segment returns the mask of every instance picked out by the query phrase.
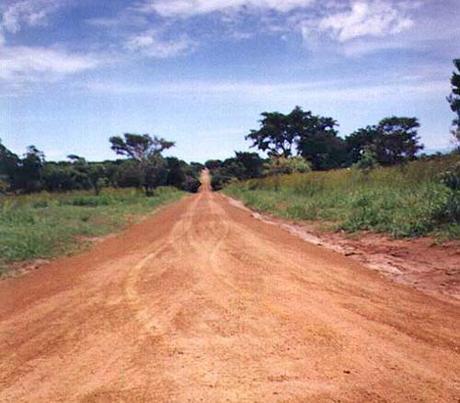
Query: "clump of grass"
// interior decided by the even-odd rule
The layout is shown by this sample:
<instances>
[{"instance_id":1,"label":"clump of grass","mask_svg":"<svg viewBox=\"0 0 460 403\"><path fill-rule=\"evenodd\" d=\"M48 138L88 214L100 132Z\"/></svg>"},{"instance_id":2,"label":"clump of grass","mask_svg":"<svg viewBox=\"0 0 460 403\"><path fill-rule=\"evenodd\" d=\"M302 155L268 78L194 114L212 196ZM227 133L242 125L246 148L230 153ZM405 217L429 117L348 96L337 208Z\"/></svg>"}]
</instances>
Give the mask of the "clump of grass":
<instances>
[{"instance_id":1,"label":"clump of grass","mask_svg":"<svg viewBox=\"0 0 460 403\"><path fill-rule=\"evenodd\" d=\"M229 195L240 199L252 208L295 220L321 220L334 223L335 228L352 232L363 230L386 233L396 237L415 237L433 234L440 238L460 239L460 192L446 185L443 172L452 172L452 168L460 159L457 154L428 160L419 160L403 166L387 168L377 168L365 174L356 169L348 169L271 177L232 184L224 190ZM454 182L449 175L450 184Z\"/></svg>"},{"instance_id":2,"label":"clump of grass","mask_svg":"<svg viewBox=\"0 0 460 403\"><path fill-rule=\"evenodd\" d=\"M120 229L131 219L147 213L162 204L176 200L184 194L174 188L158 188L154 197L145 197L143 192L133 189L106 189L98 197L86 192L72 192L63 194L47 193L19 196L5 196L0 199L0 276L4 275L12 263L40 258L47 258L71 252L80 246L76 239L101 236Z\"/></svg>"}]
</instances>

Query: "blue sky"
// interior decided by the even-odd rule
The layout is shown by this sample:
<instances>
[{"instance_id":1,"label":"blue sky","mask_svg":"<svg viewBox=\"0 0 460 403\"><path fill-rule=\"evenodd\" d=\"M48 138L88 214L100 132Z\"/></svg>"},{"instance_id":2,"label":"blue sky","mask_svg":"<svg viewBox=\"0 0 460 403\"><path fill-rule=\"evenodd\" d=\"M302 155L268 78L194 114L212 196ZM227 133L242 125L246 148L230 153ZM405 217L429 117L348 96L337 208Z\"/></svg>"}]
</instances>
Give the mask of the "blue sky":
<instances>
[{"instance_id":1,"label":"blue sky","mask_svg":"<svg viewBox=\"0 0 460 403\"><path fill-rule=\"evenodd\" d=\"M108 137L126 132L157 134L178 143L171 153L189 161L203 161L209 158L224 158L249 146L243 137L258 126L259 114L264 111L288 112L296 105L339 120L341 136L391 115L417 116L421 123L420 133L427 149L443 149L450 145L449 127L453 117L445 98L450 92L449 80L453 69L452 59L460 56L460 0L131 0L0 0L0 139L18 154L32 143L44 151L48 159L62 159L73 152L93 160L115 157L108 144Z\"/></svg>"}]
</instances>

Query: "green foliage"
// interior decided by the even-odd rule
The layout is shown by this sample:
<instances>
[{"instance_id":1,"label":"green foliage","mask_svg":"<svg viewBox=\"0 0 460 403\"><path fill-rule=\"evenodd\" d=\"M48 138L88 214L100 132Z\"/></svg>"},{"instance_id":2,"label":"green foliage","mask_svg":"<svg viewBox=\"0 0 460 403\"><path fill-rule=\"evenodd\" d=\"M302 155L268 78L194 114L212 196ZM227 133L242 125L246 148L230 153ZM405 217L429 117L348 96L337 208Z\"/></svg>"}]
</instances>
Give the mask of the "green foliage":
<instances>
[{"instance_id":1,"label":"green foliage","mask_svg":"<svg viewBox=\"0 0 460 403\"><path fill-rule=\"evenodd\" d=\"M112 145L111 147L117 154L126 156L136 162L140 181L145 190L146 196L151 196L156 187L166 184L168 175L167 164L161 154L163 151L172 147L176 144L156 136L152 137L147 134L142 135L125 133L123 137L117 136L111 137L109 140Z\"/></svg>"},{"instance_id":2,"label":"green foliage","mask_svg":"<svg viewBox=\"0 0 460 403\"><path fill-rule=\"evenodd\" d=\"M301 157L292 157L288 158L282 157L271 157L264 165L264 175L268 176L288 174L297 173L305 173L311 171L311 166L306 160Z\"/></svg>"},{"instance_id":3,"label":"green foliage","mask_svg":"<svg viewBox=\"0 0 460 403\"><path fill-rule=\"evenodd\" d=\"M455 191L460 191L460 162L451 167L451 168L447 170L440 175L441 182L446 186L451 189Z\"/></svg>"},{"instance_id":4,"label":"green foliage","mask_svg":"<svg viewBox=\"0 0 460 403\"><path fill-rule=\"evenodd\" d=\"M150 159L151 157L161 155L162 152L174 146L175 143L156 136L152 137L147 134L140 135L136 134L125 133L123 137L117 136L112 136L109 140L112 145L112 149L118 154L131 158L138 161L144 161Z\"/></svg>"},{"instance_id":5,"label":"green foliage","mask_svg":"<svg viewBox=\"0 0 460 403\"><path fill-rule=\"evenodd\" d=\"M460 238L460 194L444 181L440 181L440 174L447 171L451 173L454 165L460 163L460 155L451 155L411 162L403 169L396 167L383 168L379 167L372 170L366 175L362 175L358 170L346 169L269 177L231 184L224 189L226 193L242 200L250 206L259 210L269 212L283 217L300 220L321 220L331 223L338 229L349 231L367 230L388 233L396 237L409 237L433 234L445 237Z\"/></svg>"},{"instance_id":6,"label":"green foliage","mask_svg":"<svg viewBox=\"0 0 460 403\"><path fill-rule=\"evenodd\" d=\"M393 165L398 164L415 159L416 155L423 147L417 134L417 130L420 126L416 118L400 117L393 116L382 120L377 125L359 129L350 135L345 140L347 145L349 162L357 163L367 148L373 152L378 163L384 165Z\"/></svg>"},{"instance_id":7,"label":"green foliage","mask_svg":"<svg viewBox=\"0 0 460 403\"><path fill-rule=\"evenodd\" d=\"M193 163L189 164L174 157L163 158L160 153L165 149L171 147L173 143L156 137L151 138L147 135L137 135L127 134L125 139L118 137L112 138L114 148L119 154L131 156L125 160L97 162L90 162L79 156L74 154L68 156L68 161L52 162L45 161L44 154L34 146L28 147L27 151L23 158L17 156L0 143L0 193L11 193L20 194L36 192L44 190L52 192L62 192L74 190L88 190L92 189L95 195L99 194L103 188L110 186L123 188L130 187L144 188L147 194L152 194L154 189L160 186L174 186L180 189L196 189L196 182L200 173L203 168L203 164Z\"/></svg>"},{"instance_id":8,"label":"green foliage","mask_svg":"<svg viewBox=\"0 0 460 403\"><path fill-rule=\"evenodd\" d=\"M206 167L211 171L211 185L214 190L220 190L233 179L244 180L259 177L263 174L264 161L257 153L243 152L235 152L235 157L229 158L223 161L217 160L210 160L205 163Z\"/></svg>"},{"instance_id":9,"label":"green foliage","mask_svg":"<svg viewBox=\"0 0 460 403\"><path fill-rule=\"evenodd\" d=\"M297 105L289 114L285 115L278 112L263 112L259 130L253 130L245 138L252 141L252 145L262 151L267 152L270 157L280 158L278 157L288 158L296 154L300 155L312 164L313 169L327 169L339 167L345 163L347 157L346 152L346 146L343 140L337 136L336 126L337 122L332 118L315 115L310 111L304 111Z\"/></svg>"},{"instance_id":10,"label":"green foliage","mask_svg":"<svg viewBox=\"0 0 460 403\"><path fill-rule=\"evenodd\" d=\"M184 194L173 188L158 188L154 197L145 198L141 192L135 189L104 189L98 196L84 191L65 193L49 193L43 192L30 195L12 196L4 196L0 198L0 267L6 267L14 262L38 258L47 258L74 250L83 238L88 237L100 236L121 228L132 218L145 214L160 205L180 198Z\"/></svg>"},{"instance_id":11,"label":"green foliage","mask_svg":"<svg viewBox=\"0 0 460 403\"><path fill-rule=\"evenodd\" d=\"M218 171L214 171L211 176L211 186L214 191L217 191L223 189L225 185L226 185L233 179L231 178L233 177L224 175Z\"/></svg>"},{"instance_id":12,"label":"green foliage","mask_svg":"<svg viewBox=\"0 0 460 403\"><path fill-rule=\"evenodd\" d=\"M360 171L364 173L366 175L368 175L371 171L379 166L379 164L377 160L375 152L370 148L366 147L363 152L361 156L354 166L356 168Z\"/></svg>"},{"instance_id":13,"label":"green foliage","mask_svg":"<svg viewBox=\"0 0 460 403\"><path fill-rule=\"evenodd\" d=\"M187 175L182 185L182 189L187 192L194 193L198 192L199 189L201 185L201 182L196 177L190 176Z\"/></svg>"},{"instance_id":14,"label":"green foliage","mask_svg":"<svg viewBox=\"0 0 460 403\"><path fill-rule=\"evenodd\" d=\"M211 170L219 169L222 165L222 161L217 159L213 159L205 162L205 166L208 170L213 171Z\"/></svg>"},{"instance_id":15,"label":"green foliage","mask_svg":"<svg viewBox=\"0 0 460 403\"><path fill-rule=\"evenodd\" d=\"M253 142L253 147L257 147L261 151L266 152L271 156L282 156L287 158L291 156L295 147L296 141L298 134L291 123L291 117L297 116L301 109L297 106L291 114L287 115L277 112L265 112L261 114L260 126L259 130L251 130L245 139Z\"/></svg>"},{"instance_id":16,"label":"green foliage","mask_svg":"<svg viewBox=\"0 0 460 403\"><path fill-rule=\"evenodd\" d=\"M451 109L457 116L452 123L453 126L452 131L454 138L460 147L460 59L456 59L453 61L457 72L454 71L451 78L452 93L450 95L447 99L450 105Z\"/></svg>"}]
</instances>

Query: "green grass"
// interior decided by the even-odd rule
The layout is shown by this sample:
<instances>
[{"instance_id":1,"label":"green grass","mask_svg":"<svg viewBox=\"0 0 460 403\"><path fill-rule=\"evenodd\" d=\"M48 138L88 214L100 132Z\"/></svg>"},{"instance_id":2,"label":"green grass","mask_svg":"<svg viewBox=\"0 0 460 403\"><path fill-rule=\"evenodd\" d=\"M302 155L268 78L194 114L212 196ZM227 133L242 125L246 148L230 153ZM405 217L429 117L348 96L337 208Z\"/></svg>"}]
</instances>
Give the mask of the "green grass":
<instances>
[{"instance_id":1,"label":"green grass","mask_svg":"<svg viewBox=\"0 0 460 403\"><path fill-rule=\"evenodd\" d=\"M78 249L85 244L84 239L101 236L121 229L129 222L150 212L160 205L179 199L184 193L174 188L159 188L156 192L154 197L145 197L143 192L133 189L105 189L98 197L86 192L73 192L62 194L46 193L18 196L4 196L0 198L0 275L7 273L12 263L39 258L49 258L57 255L69 253Z\"/></svg>"},{"instance_id":2,"label":"green grass","mask_svg":"<svg viewBox=\"0 0 460 403\"><path fill-rule=\"evenodd\" d=\"M432 235L439 239L460 239L460 223L458 219L460 210L460 194L443 185L439 178L440 174L448 169L460 160L460 156L447 156L440 158L416 161L400 167L379 168L366 175L355 169L349 169L272 177L230 184L223 192L241 200L250 207L282 217L298 220L319 220L331 223L334 228L351 232L366 230L390 234L395 237L412 237Z\"/></svg>"}]
</instances>

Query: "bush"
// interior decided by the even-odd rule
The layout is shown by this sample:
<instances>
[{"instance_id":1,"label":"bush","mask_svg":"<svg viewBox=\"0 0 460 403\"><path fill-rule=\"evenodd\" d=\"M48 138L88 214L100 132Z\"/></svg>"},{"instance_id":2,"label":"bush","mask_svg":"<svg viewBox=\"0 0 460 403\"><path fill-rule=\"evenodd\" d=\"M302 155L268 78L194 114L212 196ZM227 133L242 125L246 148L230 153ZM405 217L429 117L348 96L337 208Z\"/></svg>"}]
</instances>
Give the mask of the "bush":
<instances>
[{"instance_id":1,"label":"bush","mask_svg":"<svg viewBox=\"0 0 460 403\"><path fill-rule=\"evenodd\" d=\"M460 163L457 163L450 169L441 174L441 182L446 186L455 191L460 191Z\"/></svg>"},{"instance_id":2,"label":"bush","mask_svg":"<svg viewBox=\"0 0 460 403\"><path fill-rule=\"evenodd\" d=\"M64 199L63 204L71 205L75 206L88 207L107 206L111 204L110 198L105 196L78 196L65 201Z\"/></svg>"},{"instance_id":3,"label":"bush","mask_svg":"<svg viewBox=\"0 0 460 403\"><path fill-rule=\"evenodd\" d=\"M201 185L201 182L197 179L191 176L186 176L185 180L182 186L182 190L193 193L199 192L198 191Z\"/></svg>"},{"instance_id":4,"label":"bush","mask_svg":"<svg viewBox=\"0 0 460 403\"><path fill-rule=\"evenodd\" d=\"M308 161L301 157L289 157L291 158L279 157L275 158L273 157L265 164L264 169L264 174L268 176L289 174L298 173L306 173L311 171L311 167Z\"/></svg>"},{"instance_id":5,"label":"bush","mask_svg":"<svg viewBox=\"0 0 460 403\"><path fill-rule=\"evenodd\" d=\"M95 197L87 192L57 193L51 194L45 193L15 196L5 196L0 199L0 271L7 267L13 262L38 258L46 258L73 250L79 245L78 238L83 237L90 237L99 236L120 228L131 218L149 212L160 204L178 199L183 193L171 187L159 187L156 192L155 197L146 198L142 191L131 189L104 189L101 195Z\"/></svg>"},{"instance_id":6,"label":"bush","mask_svg":"<svg viewBox=\"0 0 460 403\"><path fill-rule=\"evenodd\" d=\"M396 237L409 237L433 234L449 238L460 237L460 190L456 190L458 177L453 167L460 165L460 156L451 155L410 162L404 167L374 168L365 175L354 169L344 169L303 174L280 175L231 184L225 188L225 192L232 196L239 198L252 207L284 217L300 220L318 219L327 221L336 228L352 232L362 230L388 233Z\"/></svg>"},{"instance_id":7,"label":"bush","mask_svg":"<svg viewBox=\"0 0 460 403\"><path fill-rule=\"evenodd\" d=\"M223 189L225 185L229 183L230 182L232 178L228 176L223 175L217 172L218 173L213 173L211 177L211 186L214 191L217 191Z\"/></svg>"}]
</instances>

